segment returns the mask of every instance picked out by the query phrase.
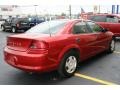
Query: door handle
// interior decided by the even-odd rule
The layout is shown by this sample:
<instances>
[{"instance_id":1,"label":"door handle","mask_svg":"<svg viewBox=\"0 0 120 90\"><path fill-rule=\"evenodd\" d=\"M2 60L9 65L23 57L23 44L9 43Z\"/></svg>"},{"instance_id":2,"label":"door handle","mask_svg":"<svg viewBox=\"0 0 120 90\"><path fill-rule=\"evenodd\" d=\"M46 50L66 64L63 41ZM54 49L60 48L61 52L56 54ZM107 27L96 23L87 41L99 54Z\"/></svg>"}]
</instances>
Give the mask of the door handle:
<instances>
[{"instance_id":1,"label":"door handle","mask_svg":"<svg viewBox=\"0 0 120 90\"><path fill-rule=\"evenodd\" d=\"M76 38L76 41L77 43L80 42L80 38Z\"/></svg>"}]
</instances>

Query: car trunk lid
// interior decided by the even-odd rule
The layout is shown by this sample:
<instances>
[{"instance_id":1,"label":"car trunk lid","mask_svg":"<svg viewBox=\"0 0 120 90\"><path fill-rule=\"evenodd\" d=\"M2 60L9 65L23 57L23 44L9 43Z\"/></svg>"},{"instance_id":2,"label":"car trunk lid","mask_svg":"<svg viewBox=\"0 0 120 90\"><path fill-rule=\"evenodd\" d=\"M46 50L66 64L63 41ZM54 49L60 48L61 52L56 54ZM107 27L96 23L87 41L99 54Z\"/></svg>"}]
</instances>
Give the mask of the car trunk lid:
<instances>
[{"instance_id":1,"label":"car trunk lid","mask_svg":"<svg viewBox=\"0 0 120 90\"><path fill-rule=\"evenodd\" d=\"M7 42L7 47L10 49L21 51L25 51L29 48L29 44L30 45L32 40L30 39L23 38L13 37L8 37Z\"/></svg>"},{"instance_id":2,"label":"car trunk lid","mask_svg":"<svg viewBox=\"0 0 120 90\"><path fill-rule=\"evenodd\" d=\"M50 36L48 35L44 35L34 34L36 35L32 34L18 34L20 35L16 35L8 36L7 41L7 46L10 50L11 49L19 51L27 51L31 44L33 40L44 40L45 38L46 36L46 38Z\"/></svg>"}]
</instances>

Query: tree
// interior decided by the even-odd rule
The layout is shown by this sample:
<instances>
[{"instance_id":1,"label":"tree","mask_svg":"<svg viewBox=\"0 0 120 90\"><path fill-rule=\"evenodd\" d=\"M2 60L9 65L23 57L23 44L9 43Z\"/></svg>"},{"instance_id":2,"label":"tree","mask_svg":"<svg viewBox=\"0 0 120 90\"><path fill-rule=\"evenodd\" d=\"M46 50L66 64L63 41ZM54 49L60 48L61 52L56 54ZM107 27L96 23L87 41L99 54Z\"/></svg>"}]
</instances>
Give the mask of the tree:
<instances>
[{"instance_id":1,"label":"tree","mask_svg":"<svg viewBox=\"0 0 120 90\"><path fill-rule=\"evenodd\" d=\"M66 16L66 14L65 13L61 13L61 16Z\"/></svg>"}]
</instances>

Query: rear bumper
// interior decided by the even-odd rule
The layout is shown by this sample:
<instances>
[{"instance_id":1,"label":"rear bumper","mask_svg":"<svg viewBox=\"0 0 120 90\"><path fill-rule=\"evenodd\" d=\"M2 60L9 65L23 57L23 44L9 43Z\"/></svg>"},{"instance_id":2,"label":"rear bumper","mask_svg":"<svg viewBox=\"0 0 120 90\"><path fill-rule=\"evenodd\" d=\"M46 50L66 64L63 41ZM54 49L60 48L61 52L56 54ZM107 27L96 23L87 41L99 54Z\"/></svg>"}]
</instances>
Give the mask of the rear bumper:
<instances>
[{"instance_id":1,"label":"rear bumper","mask_svg":"<svg viewBox=\"0 0 120 90\"><path fill-rule=\"evenodd\" d=\"M48 72L54 70L58 69L57 68L56 62L52 60L49 58L47 53L41 54L36 54L38 55L34 54L28 54L25 52L16 51L6 48L4 50L4 60L10 65L16 68L29 72Z\"/></svg>"},{"instance_id":2,"label":"rear bumper","mask_svg":"<svg viewBox=\"0 0 120 90\"><path fill-rule=\"evenodd\" d=\"M31 28L30 26L22 26L20 27L15 27L17 31L18 30L27 30ZM10 26L6 26L4 27L7 31L7 29L11 30L13 28Z\"/></svg>"}]
</instances>

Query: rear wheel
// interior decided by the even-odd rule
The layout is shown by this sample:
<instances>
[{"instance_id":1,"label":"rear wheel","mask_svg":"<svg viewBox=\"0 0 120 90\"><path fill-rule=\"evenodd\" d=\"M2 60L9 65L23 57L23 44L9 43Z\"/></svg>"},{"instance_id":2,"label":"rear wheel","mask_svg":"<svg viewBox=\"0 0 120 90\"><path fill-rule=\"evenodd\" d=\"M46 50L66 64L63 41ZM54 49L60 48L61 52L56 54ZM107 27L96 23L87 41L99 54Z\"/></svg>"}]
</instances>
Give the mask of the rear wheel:
<instances>
[{"instance_id":1,"label":"rear wheel","mask_svg":"<svg viewBox=\"0 0 120 90\"><path fill-rule=\"evenodd\" d=\"M79 58L79 54L77 52L73 51L70 51L66 53L63 58L60 64L58 71L60 75L60 76L64 77L68 77L72 76L75 72L77 68Z\"/></svg>"},{"instance_id":2,"label":"rear wheel","mask_svg":"<svg viewBox=\"0 0 120 90\"><path fill-rule=\"evenodd\" d=\"M115 38L113 38L110 43L109 46L108 53L113 53L115 50Z\"/></svg>"}]
</instances>

